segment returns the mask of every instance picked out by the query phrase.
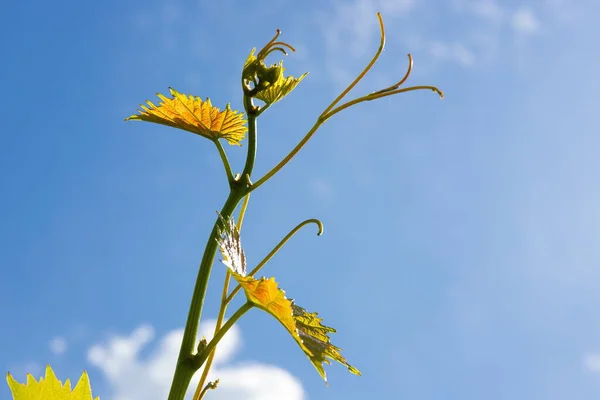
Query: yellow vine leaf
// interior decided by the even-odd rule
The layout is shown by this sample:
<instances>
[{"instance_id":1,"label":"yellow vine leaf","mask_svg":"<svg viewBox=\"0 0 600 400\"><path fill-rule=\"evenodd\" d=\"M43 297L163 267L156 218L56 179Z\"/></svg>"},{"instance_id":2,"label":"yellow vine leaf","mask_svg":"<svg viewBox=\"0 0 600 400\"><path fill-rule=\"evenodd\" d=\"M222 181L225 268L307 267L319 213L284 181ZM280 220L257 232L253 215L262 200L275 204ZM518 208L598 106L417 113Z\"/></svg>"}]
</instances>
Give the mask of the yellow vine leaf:
<instances>
[{"instance_id":1,"label":"yellow vine leaf","mask_svg":"<svg viewBox=\"0 0 600 400\"><path fill-rule=\"evenodd\" d=\"M13 396L13 400L93 400L89 380L87 373L84 371L74 389L71 392L71 384L68 378L63 385L56 377L50 365L46 366L45 378L40 378L39 382L30 374L27 375L27 383L23 384L16 381L11 374L7 374L7 380ZM97 396L94 400L100 400Z\"/></svg>"},{"instance_id":2,"label":"yellow vine leaf","mask_svg":"<svg viewBox=\"0 0 600 400\"><path fill-rule=\"evenodd\" d=\"M274 277L257 279L246 275L246 258L242 248L239 233L232 218L228 221L221 220L224 227L218 240L221 253L225 257L222 261L231 271L233 277L243 289L248 300L255 306L265 311L274 317L286 328L317 370L322 379L327 382L326 374L323 365L324 363L331 364L330 359L338 362L347 367L350 372L357 375L361 375L360 371L349 364L345 358L340 354L341 349L331 344L329 334L337 331L320 323L322 319L317 317L317 313L309 313L303 308L294 304L293 300L287 298L284 291L278 287Z\"/></svg>"},{"instance_id":3,"label":"yellow vine leaf","mask_svg":"<svg viewBox=\"0 0 600 400\"><path fill-rule=\"evenodd\" d=\"M258 63L256 55L255 57L256 48L253 48L250 53L244 64L242 76L243 80L252 80L255 78L256 70Z\"/></svg>"},{"instance_id":4,"label":"yellow vine leaf","mask_svg":"<svg viewBox=\"0 0 600 400\"><path fill-rule=\"evenodd\" d=\"M298 78L295 78L291 76L286 77L282 77L275 82L274 84L263 90L257 93L256 98L263 101L268 104L274 103L278 101L294 90L297 85L309 74L305 73Z\"/></svg>"},{"instance_id":5,"label":"yellow vine leaf","mask_svg":"<svg viewBox=\"0 0 600 400\"><path fill-rule=\"evenodd\" d=\"M270 68L265 65L263 61L258 59L254 54L257 49L253 48L244 65L243 74L244 81L257 81L260 70L277 69L277 80L265 88L258 91L254 97L264 102L268 105L275 103L293 91L298 84L308 75L308 71L298 78L291 76L283 77L284 70L282 62L272 65Z\"/></svg>"},{"instance_id":6,"label":"yellow vine leaf","mask_svg":"<svg viewBox=\"0 0 600 400\"><path fill-rule=\"evenodd\" d=\"M179 93L175 89L169 88L172 98L168 98L160 93L157 95L161 101L158 106L147 100L148 107L142 104L138 114L132 115L125 120L138 120L157 123L185 130L213 140L224 138L232 145L239 145L244 138L247 131L246 121L243 113L231 109L229 103L223 111L213 106L208 98L204 101L198 97Z\"/></svg>"}]
</instances>

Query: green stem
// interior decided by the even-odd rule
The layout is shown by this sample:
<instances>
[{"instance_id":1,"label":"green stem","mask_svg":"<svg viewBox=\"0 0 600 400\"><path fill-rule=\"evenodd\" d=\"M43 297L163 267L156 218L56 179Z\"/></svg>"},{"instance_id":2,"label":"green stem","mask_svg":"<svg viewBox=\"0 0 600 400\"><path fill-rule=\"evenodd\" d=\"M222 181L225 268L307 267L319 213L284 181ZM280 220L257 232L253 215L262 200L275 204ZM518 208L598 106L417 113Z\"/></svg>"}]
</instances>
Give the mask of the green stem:
<instances>
[{"instance_id":1,"label":"green stem","mask_svg":"<svg viewBox=\"0 0 600 400\"><path fill-rule=\"evenodd\" d=\"M183 400L191 379L193 375L202 364L198 364L194 354L197 331L202 312L204 300L213 263L218 246L217 239L222 218L218 217L209 236L203 255L194 289L178 358L168 400ZM224 221L228 220L242 198L250 193L249 180L253 169L256 155L257 139L256 108L249 97L245 95L244 104L248 117L248 129L249 141L247 157L243 173L240 180L233 179L230 183L230 193L220 213ZM206 360L205 356L202 363Z\"/></svg>"},{"instance_id":2,"label":"green stem","mask_svg":"<svg viewBox=\"0 0 600 400\"><path fill-rule=\"evenodd\" d=\"M318 129L323 122L319 118L310 130L304 137L285 158L281 161L266 174L256 182L252 184L251 191L256 189L260 186L267 181L287 164L304 146L310 139Z\"/></svg>"},{"instance_id":3,"label":"green stem","mask_svg":"<svg viewBox=\"0 0 600 400\"><path fill-rule=\"evenodd\" d=\"M215 335L212 339L206 346L195 362L199 369L203 365L207 358L210 353L211 353L222 338L232 326L236 323L238 319L248 311L255 306L250 302L245 302L225 323L222 327Z\"/></svg>"},{"instance_id":4,"label":"green stem","mask_svg":"<svg viewBox=\"0 0 600 400\"><path fill-rule=\"evenodd\" d=\"M221 305L217 319L215 327L214 335L216 335L221 328L224 318L227 306L225 301L227 296L231 274L229 269L227 269L226 275L222 292L222 296ZM205 365L199 382L196 391L194 395L193 400L200 400L204 394L205 384L216 353L216 347L209 355Z\"/></svg>"},{"instance_id":5,"label":"green stem","mask_svg":"<svg viewBox=\"0 0 600 400\"><path fill-rule=\"evenodd\" d=\"M217 218L207 242L199 270L189 310L179 355L171 388L168 400L183 400L191 378L197 369L193 364L193 354L195 346L197 330L202 311L204 299L206 292L212 266L218 246L217 239L219 234L220 218ZM239 202L243 197L244 193L239 193L241 190L246 191L244 187L235 186L231 191L220 213L226 222L230 217Z\"/></svg>"},{"instance_id":6,"label":"green stem","mask_svg":"<svg viewBox=\"0 0 600 400\"><path fill-rule=\"evenodd\" d=\"M227 269L222 292L220 309L215 326L215 330L214 335L216 335L221 328L227 308L227 295L229 288L231 273L229 269ZM206 390L205 384L216 353L216 347L210 354L207 360L195 393L193 399L194 400L201 400ZM245 214L245 213L249 203L250 193L244 199L237 222L237 228L240 232Z\"/></svg>"},{"instance_id":7,"label":"green stem","mask_svg":"<svg viewBox=\"0 0 600 400\"><path fill-rule=\"evenodd\" d=\"M220 141L217 139L218 140L214 140L214 142L219 152L219 154L223 163L229 184L230 188L232 187L234 183L234 179L229 161L226 153Z\"/></svg>"},{"instance_id":8,"label":"green stem","mask_svg":"<svg viewBox=\"0 0 600 400\"><path fill-rule=\"evenodd\" d=\"M215 347L228 330L232 327L239 318L252 308L254 307L252 303L247 302L234 313L206 346L198 357L190 358L188 363L189 368L182 370L178 373L179 369L179 364L178 364L168 399L176 398L177 399L183 400L190 382L193 375L204 363L209 354L213 351Z\"/></svg>"},{"instance_id":9,"label":"green stem","mask_svg":"<svg viewBox=\"0 0 600 400\"><path fill-rule=\"evenodd\" d=\"M343 110L359 103L370 101L389 96L397 94L411 91L422 90L431 90L435 92L442 98L444 97L443 93L437 87L431 86L412 86L414 87L401 88L389 91L380 91L363 96L347 102L323 115L323 118L326 120Z\"/></svg>"},{"instance_id":10,"label":"green stem","mask_svg":"<svg viewBox=\"0 0 600 400\"><path fill-rule=\"evenodd\" d=\"M250 176L254 167L254 164L256 156L257 142L257 138L256 131L257 127L256 123L257 119L256 111L249 107L246 107L247 111L248 119L248 128L249 132L248 149L248 154L244 168L241 178L242 180L246 180L246 176ZM252 108L252 101L250 98L249 102Z\"/></svg>"}]
</instances>

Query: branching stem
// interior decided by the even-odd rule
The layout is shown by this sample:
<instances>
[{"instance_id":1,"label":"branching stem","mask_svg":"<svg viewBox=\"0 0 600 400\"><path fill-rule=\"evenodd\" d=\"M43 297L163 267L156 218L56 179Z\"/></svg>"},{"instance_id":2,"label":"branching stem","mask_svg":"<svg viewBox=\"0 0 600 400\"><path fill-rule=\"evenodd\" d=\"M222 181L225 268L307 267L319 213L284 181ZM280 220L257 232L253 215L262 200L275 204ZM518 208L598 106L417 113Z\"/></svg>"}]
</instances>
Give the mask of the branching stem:
<instances>
[{"instance_id":1,"label":"branching stem","mask_svg":"<svg viewBox=\"0 0 600 400\"><path fill-rule=\"evenodd\" d=\"M233 179L230 183L230 193L215 223L207 241L199 269L187 319L180 350L168 400L183 400L191 379L193 375L202 364L198 364L194 351L198 327L203 308L204 300L213 263L218 246L217 239L221 228L226 228L221 225L221 220L227 221L233 213L241 199L249 194L250 178L254 165L256 155L257 139L256 109L251 99L244 95L244 105L248 118L248 151L244 170L239 180Z\"/></svg>"},{"instance_id":2,"label":"branching stem","mask_svg":"<svg viewBox=\"0 0 600 400\"><path fill-rule=\"evenodd\" d=\"M399 89L400 85L406 82L412 70L413 60L409 53L409 63L407 71L402 79L390 87L374 92L347 102L337 107L336 106L364 77L369 72L380 56L385 46L385 27L380 13L377 14L380 30L380 44L375 54L367 65L363 70L331 103L321 114L311 128L300 141L279 163L253 184L250 190L255 190L267 181L283 168L305 145L325 122L334 115L347 108L362 102L369 101L396 94L416 90L429 89L436 92L443 98L443 93L434 86L416 86L407 88Z\"/></svg>"},{"instance_id":3,"label":"branching stem","mask_svg":"<svg viewBox=\"0 0 600 400\"><path fill-rule=\"evenodd\" d=\"M331 103L321 114L310 129L294 148L274 167L261 178L253 184L251 178L257 151L257 117L271 105L267 104L261 108L253 104L253 98L261 88L253 77L246 79L251 73L242 72L242 86L244 93L244 106L248 120L248 152L243 170L240 175L233 176L227 156L220 142L215 140L229 182L230 192L209 236L200 265L187 319L175 372L168 400L183 400L193 375L206 361L207 363L195 396L196 400L201 399L210 385L205 384L214 355L216 345L223 336L243 314L253 307L252 303L247 302L239 309L223 324L227 306L240 289L239 285L227 296L231 274L227 271L221 299L221 304L214 336L210 343L201 342L202 346L198 346L198 353L194 353L198 326L201 316L211 270L218 246L217 240L223 228L222 221L228 221L242 199L246 198L238 219L238 228L241 228L250 193L262 185L283 168L303 147L326 121L336 114L356 104L414 90L431 90L443 97L443 93L434 86L416 86L400 88L408 79L412 70L413 60L409 53L409 65L403 78L393 85L339 105L342 100L368 73L381 55L385 45L385 29L381 15L377 13L380 30L380 44L377 51L365 68ZM310 223L318 224L320 236L324 228L319 220L309 219L296 226L248 275L252 276L264 266L299 229ZM276 41L281 33L278 29L276 34L256 56L261 61L273 51L280 51L286 54L286 49L296 51L288 43Z\"/></svg>"},{"instance_id":4,"label":"branching stem","mask_svg":"<svg viewBox=\"0 0 600 400\"><path fill-rule=\"evenodd\" d=\"M219 342L227 332L239 319L242 316L247 312L255 306L251 302L246 302L224 323L222 327L215 335L207 345L202 353L197 355L199 356L194 360L197 369L201 367L204 363L209 355L214 349Z\"/></svg>"},{"instance_id":5,"label":"branching stem","mask_svg":"<svg viewBox=\"0 0 600 400\"><path fill-rule=\"evenodd\" d=\"M230 270L227 268L222 292L220 309L215 326L215 330L214 335L216 335L221 328L227 308L228 303L227 298L231 276ZM205 365L199 382L193 400L200 400L205 392L205 384L216 353L216 346L209 355ZM245 198L240 211L237 222L237 227L238 231L241 231L243 221L250 197L249 193Z\"/></svg>"},{"instance_id":6,"label":"branching stem","mask_svg":"<svg viewBox=\"0 0 600 400\"><path fill-rule=\"evenodd\" d=\"M323 225L321 221L317 219L308 219L299 224L286 235L275 247L252 271L247 274L247 276L253 276L275 255L285 244L289 239L293 236L303 227L311 223L316 223L319 229L318 234L320 236L323 232ZM226 299L225 303L229 303L233 298L239 291L242 288L238 285L231 293Z\"/></svg>"}]
</instances>

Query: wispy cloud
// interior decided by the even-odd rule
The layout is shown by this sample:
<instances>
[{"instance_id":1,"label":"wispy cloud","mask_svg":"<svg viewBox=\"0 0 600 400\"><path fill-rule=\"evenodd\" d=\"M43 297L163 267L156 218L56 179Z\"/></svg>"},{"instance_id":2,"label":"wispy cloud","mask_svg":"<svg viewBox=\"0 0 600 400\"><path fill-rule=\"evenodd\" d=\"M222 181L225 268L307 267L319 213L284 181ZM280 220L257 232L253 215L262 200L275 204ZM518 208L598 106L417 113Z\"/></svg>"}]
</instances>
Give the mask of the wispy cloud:
<instances>
[{"instance_id":1,"label":"wispy cloud","mask_svg":"<svg viewBox=\"0 0 600 400\"><path fill-rule=\"evenodd\" d=\"M458 14L465 14L477 17L489 22L501 22L505 19L507 12L503 6L497 0L454 0L452 3L452 10Z\"/></svg>"},{"instance_id":2,"label":"wispy cloud","mask_svg":"<svg viewBox=\"0 0 600 400\"><path fill-rule=\"evenodd\" d=\"M508 23L513 30L520 34L530 34L535 33L541 28L541 23L531 8L527 6L522 6L516 10L512 10L504 4L498 2L494 0L474 0L468 1L460 0L455 2L455 10L461 13L466 12L471 15L482 20L487 23L492 22L496 25L499 25ZM488 25L488 29L493 29L494 27Z\"/></svg>"},{"instance_id":3,"label":"wispy cloud","mask_svg":"<svg viewBox=\"0 0 600 400\"><path fill-rule=\"evenodd\" d=\"M520 39L539 33L548 21L542 21L550 11L550 3L556 4L559 0L551 0L535 3L536 8L525 5L516 8L507 3L496 0L454 0L446 18L455 18L459 24L463 24L466 29L459 29L452 33L456 35L453 41L445 41L447 49L440 49L438 44L430 54L441 60L457 63L464 66L481 65L493 63L499 56L498 51L508 51L512 53L516 46L522 46L524 42ZM454 44L456 57L452 55L450 42ZM433 40L432 43L439 43L441 40ZM460 44L461 48L455 45Z\"/></svg>"},{"instance_id":4,"label":"wispy cloud","mask_svg":"<svg viewBox=\"0 0 600 400\"><path fill-rule=\"evenodd\" d=\"M410 13L416 5L414 0L354 0L333 2L333 8L325 12L321 11L317 16L317 22L321 28L327 55L328 55L327 66L328 71L334 82L340 86L346 86L355 76L355 69L350 67L358 59L370 54L377 48L379 35L379 25L376 16L376 12L382 12L387 21L396 17L404 16Z\"/></svg>"},{"instance_id":5,"label":"wispy cloud","mask_svg":"<svg viewBox=\"0 0 600 400\"><path fill-rule=\"evenodd\" d=\"M52 339L49 343L49 347L51 352L56 355L63 355L66 351L68 347L68 345L67 340L63 337L57 336Z\"/></svg>"},{"instance_id":6,"label":"wispy cloud","mask_svg":"<svg viewBox=\"0 0 600 400\"><path fill-rule=\"evenodd\" d=\"M511 21L511 25L514 30L518 33L525 34L532 34L538 32L540 28L540 23L534 14L530 9L526 7L522 7L515 12L512 17Z\"/></svg>"},{"instance_id":7,"label":"wispy cloud","mask_svg":"<svg viewBox=\"0 0 600 400\"><path fill-rule=\"evenodd\" d=\"M340 2L335 5L332 13L321 16L321 23L324 33L325 43L329 52L336 52L342 49L349 52L354 56L361 56L369 47L372 36L377 32L377 22L375 18L376 10L376 6L373 1L365 0L357 0L349 2ZM367 19L366 16L373 16Z\"/></svg>"},{"instance_id":8,"label":"wispy cloud","mask_svg":"<svg viewBox=\"0 0 600 400\"><path fill-rule=\"evenodd\" d=\"M141 357L140 352L154 340L154 331L151 326L145 325L136 329L128 336L115 336L105 343L93 345L88 352L88 361L103 371L111 390L110 398L116 400L163 400L167 397L183 331L175 330L164 335L148 357ZM230 364L232 358L241 345L241 333L235 325L224 337L219 344L213 366L209 375L209 380L220 379L219 388L208 393L206 398L216 400L236 399L243 400L259 399L264 400L303 400L304 392L300 382L285 370L274 366L252 362ZM210 339L214 330L214 321L209 321L201 326L200 334ZM190 387L189 399L199 379L200 371L195 376Z\"/></svg>"},{"instance_id":9,"label":"wispy cloud","mask_svg":"<svg viewBox=\"0 0 600 400\"><path fill-rule=\"evenodd\" d=\"M576 22L581 19L584 14L582 7L584 2L579 2L571 0L545 0L543 3L543 10L555 20L564 23L570 24Z\"/></svg>"},{"instance_id":10,"label":"wispy cloud","mask_svg":"<svg viewBox=\"0 0 600 400\"><path fill-rule=\"evenodd\" d=\"M412 10L415 5L415 0L380 0L379 5L380 10L384 13L394 15L403 15L407 13Z\"/></svg>"},{"instance_id":11,"label":"wispy cloud","mask_svg":"<svg viewBox=\"0 0 600 400\"><path fill-rule=\"evenodd\" d=\"M600 371L600 354L596 353L590 353L584 357L583 363L586 370L591 371L589 372L599 373Z\"/></svg>"},{"instance_id":12,"label":"wispy cloud","mask_svg":"<svg viewBox=\"0 0 600 400\"><path fill-rule=\"evenodd\" d=\"M501 22L505 17L506 12L496 1L492 0L482 0L471 3L471 11L476 15L490 21L497 22Z\"/></svg>"},{"instance_id":13,"label":"wispy cloud","mask_svg":"<svg viewBox=\"0 0 600 400\"><path fill-rule=\"evenodd\" d=\"M378 35L379 29L376 13L380 11L388 18L396 17L408 14L413 8L415 4L414 0L356 0L348 2L339 2L335 3L333 12L322 21L326 40L331 50L338 50L343 47L345 53L349 48L351 55L360 56L373 49L372 39Z\"/></svg>"},{"instance_id":14,"label":"wispy cloud","mask_svg":"<svg viewBox=\"0 0 600 400\"><path fill-rule=\"evenodd\" d=\"M473 52L468 49L461 43L457 42L451 43L447 43L439 41L430 42L429 50L430 54L434 57L441 60L452 60L460 65L468 67L474 65L475 61L475 56Z\"/></svg>"}]
</instances>

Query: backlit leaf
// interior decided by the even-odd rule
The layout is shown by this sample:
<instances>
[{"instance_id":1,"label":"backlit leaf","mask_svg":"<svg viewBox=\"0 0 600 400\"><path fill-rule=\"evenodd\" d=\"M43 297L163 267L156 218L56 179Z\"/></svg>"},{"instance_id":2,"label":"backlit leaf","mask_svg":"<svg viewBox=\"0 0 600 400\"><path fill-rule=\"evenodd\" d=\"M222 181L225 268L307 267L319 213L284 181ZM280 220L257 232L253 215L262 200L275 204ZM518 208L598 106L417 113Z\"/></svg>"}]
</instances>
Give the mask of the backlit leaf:
<instances>
[{"instance_id":1,"label":"backlit leaf","mask_svg":"<svg viewBox=\"0 0 600 400\"><path fill-rule=\"evenodd\" d=\"M161 100L157 106L150 101L146 101L148 106L140 105L139 113L126 118L126 120L138 120L157 123L185 130L214 140L224 138L232 145L240 145L247 131L246 123L243 113L231 110L229 103L223 111L213 106L208 98L204 101L195 96L182 94L170 87L172 98L168 98L161 94L156 94Z\"/></svg>"},{"instance_id":2,"label":"backlit leaf","mask_svg":"<svg viewBox=\"0 0 600 400\"><path fill-rule=\"evenodd\" d=\"M286 77L282 77L273 84L267 88L257 93L256 98L261 100L268 104L274 103L280 100L292 91L298 84L301 81L309 74L305 73L298 78L295 78L291 76Z\"/></svg>"},{"instance_id":3,"label":"backlit leaf","mask_svg":"<svg viewBox=\"0 0 600 400\"><path fill-rule=\"evenodd\" d=\"M219 242L221 252L224 258L222 261L231 271L244 276L246 275L246 257L243 249L241 243L239 232L232 218L227 221L219 214L221 222L225 228L221 231L221 235Z\"/></svg>"},{"instance_id":4,"label":"backlit leaf","mask_svg":"<svg viewBox=\"0 0 600 400\"><path fill-rule=\"evenodd\" d=\"M360 375L359 371L348 363L340 353L341 349L331 344L329 334L337 331L322 324L316 313L309 313L303 308L294 304L293 300L287 298L284 291L278 287L274 277L257 279L251 276L245 276L246 259L241 245L239 232L231 218L226 224L223 220L224 228L219 239L220 250L224 258L223 263L231 270L231 274L244 291L248 300L255 306L267 312L277 319L289 332L317 370L321 377L327 382L326 374L323 365L324 363L331 364L330 359L338 362L347 367L351 373Z\"/></svg>"},{"instance_id":5,"label":"backlit leaf","mask_svg":"<svg viewBox=\"0 0 600 400\"><path fill-rule=\"evenodd\" d=\"M256 49L253 49L245 62L243 72L243 79L247 82L253 82L260 85L262 83L264 86L253 96L269 105L280 100L292 91L308 74L307 72L298 78L291 76L284 77L282 72L286 71L281 62L268 67L264 63L262 59L258 59L254 54ZM267 75L271 78L265 83Z\"/></svg>"},{"instance_id":6,"label":"backlit leaf","mask_svg":"<svg viewBox=\"0 0 600 400\"><path fill-rule=\"evenodd\" d=\"M349 364L345 358L340 354L341 349L330 343L329 333L335 333L336 330L321 324L322 319L317 317L318 313L310 313L303 308L292 303L293 317L295 321L298 333L304 345L309 351L313 355L309 357L323 379L326 380L326 375L323 367L323 363L331 364L327 358L334 360L347 367L350 372L357 375L361 375L360 371Z\"/></svg>"},{"instance_id":7,"label":"backlit leaf","mask_svg":"<svg viewBox=\"0 0 600 400\"><path fill-rule=\"evenodd\" d=\"M92 395L88 375L84 370L75 388L71 392L71 385L69 379L65 381L64 385L58 380L49 364L46 368L45 378L40 378L39 382L30 374L27 375L27 384L22 384L16 381L9 372L7 379L14 400L92 400ZM100 400L97 396L95 400Z\"/></svg>"},{"instance_id":8,"label":"backlit leaf","mask_svg":"<svg viewBox=\"0 0 600 400\"><path fill-rule=\"evenodd\" d=\"M255 57L256 48L253 48L245 62L243 69L242 75L242 79L246 81L251 81L255 80L256 76L256 68L258 64L256 55Z\"/></svg>"}]
</instances>

